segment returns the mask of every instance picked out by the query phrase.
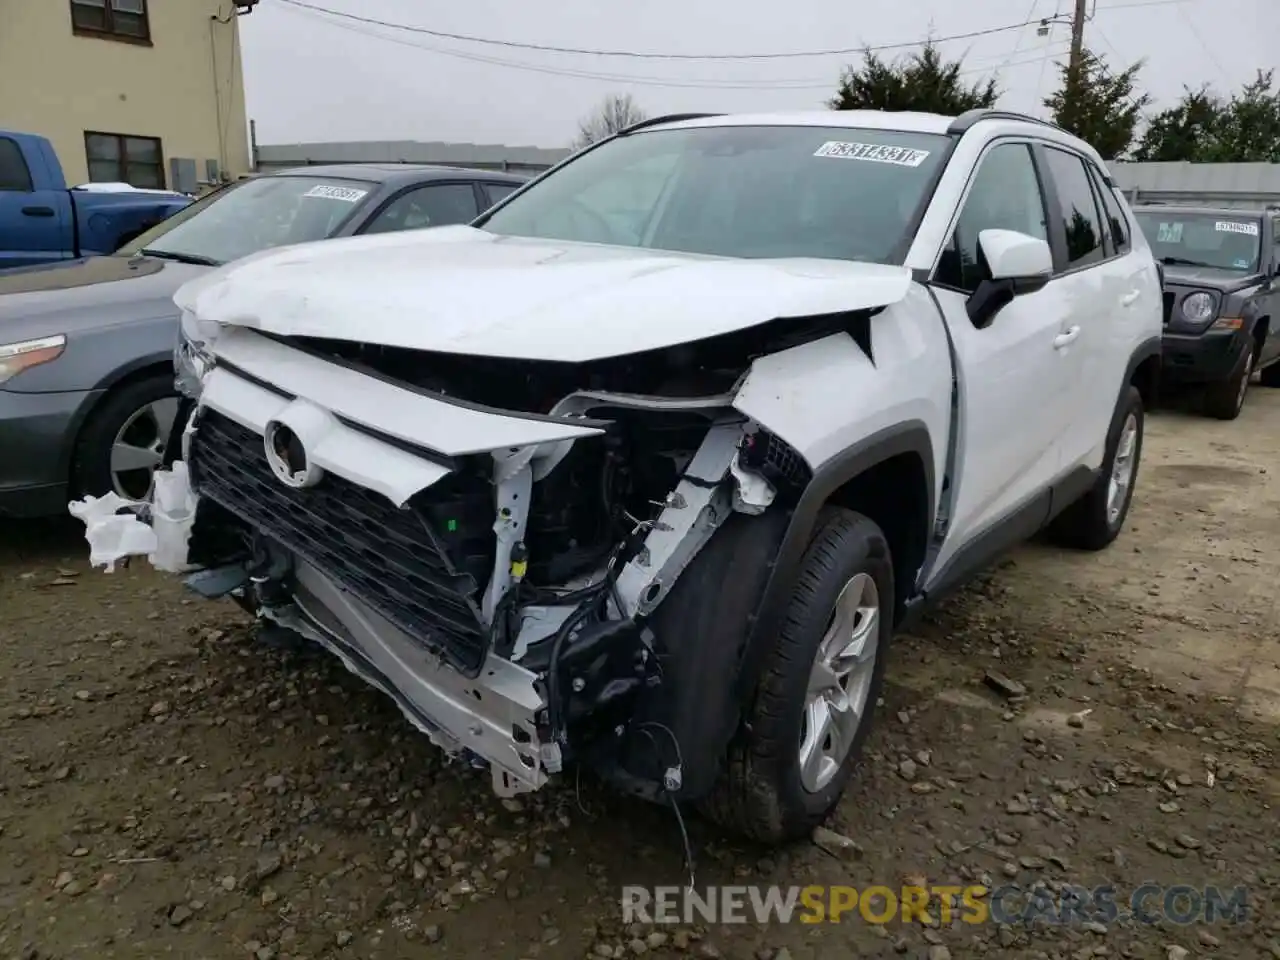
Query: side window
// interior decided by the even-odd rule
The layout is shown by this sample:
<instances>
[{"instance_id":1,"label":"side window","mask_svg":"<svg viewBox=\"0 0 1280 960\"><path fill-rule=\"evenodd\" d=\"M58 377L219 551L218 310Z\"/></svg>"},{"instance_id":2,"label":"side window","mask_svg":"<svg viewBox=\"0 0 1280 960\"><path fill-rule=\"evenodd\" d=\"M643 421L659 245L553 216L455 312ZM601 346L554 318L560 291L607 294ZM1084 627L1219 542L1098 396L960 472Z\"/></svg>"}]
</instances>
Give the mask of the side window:
<instances>
[{"instance_id":1,"label":"side window","mask_svg":"<svg viewBox=\"0 0 1280 960\"><path fill-rule=\"evenodd\" d=\"M31 176L25 159L17 143L9 138L0 138L0 191L32 192L33 186Z\"/></svg>"},{"instance_id":2,"label":"side window","mask_svg":"<svg viewBox=\"0 0 1280 960\"><path fill-rule=\"evenodd\" d=\"M1044 202L1029 147L1019 143L1003 143L992 148L980 161L953 234L940 259L935 278L938 283L968 292L975 291L983 277L977 240L981 231L989 229L1013 230L1046 240L1048 236Z\"/></svg>"},{"instance_id":3,"label":"side window","mask_svg":"<svg viewBox=\"0 0 1280 960\"><path fill-rule=\"evenodd\" d=\"M1076 155L1050 147L1044 147L1049 173L1053 180L1058 200L1057 208L1053 213L1060 221L1065 232L1067 248L1067 262L1063 265L1063 269L1072 269L1099 262L1105 258L1100 218L1084 161Z\"/></svg>"},{"instance_id":4,"label":"side window","mask_svg":"<svg viewBox=\"0 0 1280 960\"><path fill-rule=\"evenodd\" d=\"M363 233L379 233L468 223L479 214L472 184L468 183L431 184L409 191L391 202L364 229Z\"/></svg>"},{"instance_id":5,"label":"side window","mask_svg":"<svg viewBox=\"0 0 1280 960\"><path fill-rule=\"evenodd\" d=\"M487 182L483 184L483 188L487 195L489 206L496 205L496 204L518 189L518 185L514 184Z\"/></svg>"},{"instance_id":6,"label":"side window","mask_svg":"<svg viewBox=\"0 0 1280 960\"><path fill-rule=\"evenodd\" d=\"M1092 180L1103 205L1108 232L1117 255L1123 255L1129 252L1131 245L1127 218L1113 189L1107 186L1105 180L1098 169L1090 163L1089 167Z\"/></svg>"}]
</instances>

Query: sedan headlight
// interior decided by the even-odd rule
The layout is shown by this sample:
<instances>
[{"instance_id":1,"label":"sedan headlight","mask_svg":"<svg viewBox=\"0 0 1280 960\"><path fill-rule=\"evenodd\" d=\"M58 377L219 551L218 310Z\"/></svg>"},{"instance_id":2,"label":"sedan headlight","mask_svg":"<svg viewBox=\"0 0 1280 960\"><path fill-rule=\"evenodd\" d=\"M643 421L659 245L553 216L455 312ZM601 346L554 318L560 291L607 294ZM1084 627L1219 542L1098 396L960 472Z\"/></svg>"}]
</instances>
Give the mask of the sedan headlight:
<instances>
[{"instance_id":1,"label":"sedan headlight","mask_svg":"<svg viewBox=\"0 0 1280 960\"><path fill-rule=\"evenodd\" d=\"M1189 295L1184 298L1181 305L1181 311L1185 319L1193 323L1202 324L1211 320L1217 311L1217 303L1215 298L1212 294L1205 292L1197 292Z\"/></svg>"},{"instance_id":2,"label":"sedan headlight","mask_svg":"<svg viewBox=\"0 0 1280 960\"><path fill-rule=\"evenodd\" d=\"M0 384L4 383L25 370L56 360L65 351L66 337L61 334L51 336L6 344L0 344Z\"/></svg>"}]
</instances>

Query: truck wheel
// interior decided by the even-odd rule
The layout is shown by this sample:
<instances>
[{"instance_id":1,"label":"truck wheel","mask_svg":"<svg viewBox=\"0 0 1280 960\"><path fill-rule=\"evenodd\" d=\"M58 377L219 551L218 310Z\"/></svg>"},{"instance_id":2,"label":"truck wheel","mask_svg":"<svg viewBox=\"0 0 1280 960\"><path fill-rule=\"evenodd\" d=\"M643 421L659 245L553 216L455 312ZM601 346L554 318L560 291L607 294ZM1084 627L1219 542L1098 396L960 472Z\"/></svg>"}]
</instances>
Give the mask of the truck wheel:
<instances>
[{"instance_id":1,"label":"truck wheel","mask_svg":"<svg viewBox=\"0 0 1280 960\"><path fill-rule=\"evenodd\" d=\"M716 786L704 805L704 813L723 827L757 841L778 843L805 837L833 811L856 765L882 685L888 645L893 631L894 581L889 544L879 527L867 517L843 508L826 508L803 560L799 576L778 636Z\"/></svg>"},{"instance_id":2,"label":"truck wheel","mask_svg":"<svg viewBox=\"0 0 1280 960\"><path fill-rule=\"evenodd\" d=\"M73 460L73 481L79 495L99 496L112 491L127 499L143 499L148 495L153 474L162 463L165 445L179 406L172 375L166 372L129 383L110 391L91 414L78 439Z\"/></svg>"},{"instance_id":3,"label":"truck wheel","mask_svg":"<svg viewBox=\"0 0 1280 960\"><path fill-rule=\"evenodd\" d=\"M1109 435L1101 471L1093 488L1059 515L1050 526L1050 536L1063 546L1096 551L1105 548L1115 540L1123 527L1131 502L1141 456L1144 428L1143 398L1137 388L1130 384L1117 411Z\"/></svg>"},{"instance_id":4,"label":"truck wheel","mask_svg":"<svg viewBox=\"0 0 1280 960\"><path fill-rule=\"evenodd\" d=\"M1235 420L1241 412L1253 370L1254 360L1254 349L1245 350L1232 374L1227 380L1209 387L1205 395L1205 410L1209 416L1222 420Z\"/></svg>"}]
</instances>

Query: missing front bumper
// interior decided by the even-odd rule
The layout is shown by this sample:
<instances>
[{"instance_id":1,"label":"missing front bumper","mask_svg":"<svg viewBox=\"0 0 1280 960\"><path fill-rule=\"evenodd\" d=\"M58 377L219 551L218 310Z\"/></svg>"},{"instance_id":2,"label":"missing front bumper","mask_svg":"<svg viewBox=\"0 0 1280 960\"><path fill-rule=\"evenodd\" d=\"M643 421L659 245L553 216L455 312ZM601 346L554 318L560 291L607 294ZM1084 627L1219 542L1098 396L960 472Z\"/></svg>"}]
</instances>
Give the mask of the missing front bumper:
<instances>
[{"instance_id":1,"label":"missing front bumper","mask_svg":"<svg viewBox=\"0 0 1280 960\"><path fill-rule=\"evenodd\" d=\"M263 615L321 644L343 662L347 669L395 701L409 721L449 754L472 753L492 767L494 792L504 796L535 790L545 785L548 777L543 761L534 718L546 706L531 672L491 654L476 679L468 679L442 662L424 655L420 646L405 633L304 562L294 568L294 604L284 607L265 608Z\"/></svg>"}]
</instances>

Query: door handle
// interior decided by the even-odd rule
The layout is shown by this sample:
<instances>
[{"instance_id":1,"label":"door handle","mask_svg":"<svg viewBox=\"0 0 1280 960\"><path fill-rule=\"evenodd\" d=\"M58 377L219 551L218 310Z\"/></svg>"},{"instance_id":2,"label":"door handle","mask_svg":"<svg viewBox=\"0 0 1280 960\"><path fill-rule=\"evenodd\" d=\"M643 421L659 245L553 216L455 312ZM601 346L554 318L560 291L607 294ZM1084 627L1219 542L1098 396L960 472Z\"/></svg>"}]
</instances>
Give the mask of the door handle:
<instances>
[{"instance_id":1,"label":"door handle","mask_svg":"<svg viewBox=\"0 0 1280 960\"><path fill-rule=\"evenodd\" d=\"M1079 335L1081 330L1080 326L1076 325L1071 327L1066 331L1055 337L1053 344L1054 348L1059 350L1066 347L1076 340Z\"/></svg>"},{"instance_id":2,"label":"door handle","mask_svg":"<svg viewBox=\"0 0 1280 960\"><path fill-rule=\"evenodd\" d=\"M1120 303L1122 307L1129 307L1138 300L1141 294L1141 290L1133 290L1121 298Z\"/></svg>"},{"instance_id":3,"label":"door handle","mask_svg":"<svg viewBox=\"0 0 1280 960\"><path fill-rule=\"evenodd\" d=\"M20 209L23 215L34 217L51 217L55 216L54 208L46 206L28 206Z\"/></svg>"}]
</instances>

